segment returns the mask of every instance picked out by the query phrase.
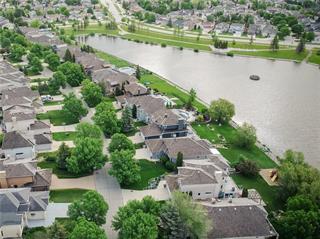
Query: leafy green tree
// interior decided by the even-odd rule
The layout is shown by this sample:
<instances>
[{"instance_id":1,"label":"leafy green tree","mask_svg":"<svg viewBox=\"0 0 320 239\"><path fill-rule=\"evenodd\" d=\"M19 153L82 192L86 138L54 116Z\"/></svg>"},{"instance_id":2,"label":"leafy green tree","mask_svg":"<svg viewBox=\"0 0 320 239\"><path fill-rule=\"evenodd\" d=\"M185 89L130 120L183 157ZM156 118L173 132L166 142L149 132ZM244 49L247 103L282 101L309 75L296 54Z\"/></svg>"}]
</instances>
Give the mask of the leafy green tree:
<instances>
[{"instance_id":1,"label":"leafy green tree","mask_svg":"<svg viewBox=\"0 0 320 239\"><path fill-rule=\"evenodd\" d=\"M183 166L183 153L182 152L178 152L176 162L176 167L179 167Z\"/></svg>"},{"instance_id":2,"label":"leafy green tree","mask_svg":"<svg viewBox=\"0 0 320 239\"><path fill-rule=\"evenodd\" d=\"M70 118L74 121L78 121L79 119L87 114L87 109L83 107L81 100L77 99L75 95L72 93L68 94L70 95L65 96L63 103L64 104L62 109L68 116Z\"/></svg>"},{"instance_id":3,"label":"leafy green tree","mask_svg":"<svg viewBox=\"0 0 320 239\"><path fill-rule=\"evenodd\" d=\"M257 139L256 134L256 129L251 125L247 123L245 123L237 129L236 134L234 141L234 144L239 147L243 148L250 149L255 145Z\"/></svg>"},{"instance_id":4,"label":"leafy green tree","mask_svg":"<svg viewBox=\"0 0 320 239\"><path fill-rule=\"evenodd\" d=\"M209 114L211 118L211 120L215 122L215 123L224 124L228 123L232 118L235 114L235 109L234 105L230 102L224 99L217 99L219 100L212 101L209 108Z\"/></svg>"},{"instance_id":5,"label":"leafy green tree","mask_svg":"<svg viewBox=\"0 0 320 239\"><path fill-rule=\"evenodd\" d=\"M188 109L192 109L194 101L195 101L196 97L196 91L192 88L189 92L189 97L186 104L186 108Z\"/></svg>"},{"instance_id":6,"label":"leafy green tree","mask_svg":"<svg viewBox=\"0 0 320 239\"><path fill-rule=\"evenodd\" d=\"M169 203L166 203L162 208L160 214L160 221L159 225L161 238L184 239L189 238L188 231L183 220L182 220L176 207Z\"/></svg>"},{"instance_id":7,"label":"leafy green tree","mask_svg":"<svg viewBox=\"0 0 320 239\"><path fill-rule=\"evenodd\" d=\"M123 132L128 132L133 129L134 125L133 126L132 110L127 106L125 106L125 108L123 110L121 119L122 129Z\"/></svg>"},{"instance_id":8,"label":"leafy green tree","mask_svg":"<svg viewBox=\"0 0 320 239\"><path fill-rule=\"evenodd\" d=\"M301 38L296 48L296 52L299 54L303 52L304 52L305 48L305 39L303 38Z\"/></svg>"},{"instance_id":9,"label":"leafy green tree","mask_svg":"<svg viewBox=\"0 0 320 239\"><path fill-rule=\"evenodd\" d=\"M103 98L103 94L102 90L100 86L87 79L82 82L81 94L82 93L84 99L88 105L90 107L94 107L101 102Z\"/></svg>"},{"instance_id":10,"label":"leafy green tree","mask_svg":"<svg viewBox=\"0 0 320 239\"><path fill-rule=\"evenodd\" d=\"M85 79L85 76L80 65L75 63L72 63L68 61L60 65L57 69L57 70L62 72L66 77L66 79L69 85L73 87L78 86L82 83L81 82Z\"/></svg>"},{"instance_id":11,"label":"leafy green tree","mask_svg":"<svg viewBox=\"0 0 320 239\"><path fill-rule=\"evenodd\" d=\"M275 36L271 42L270 49L271 47L272 51L277 51L279 48L279 40L278 35L275 35Z\"/></svg>"},{"instance_id":12,"label":"leafy green tree","mask_svg":"<svg viewBox=\"0 0 320 239\"><path fill-rule=\"evenodd\" d=\"M28 69L27 70L28 74L35 75L39 74L43 69L43 68L42 64L40 60L37 56L32 53L31 52L28 56L28 61L29 61L28 65Z\"/></svg>"},{"instance_id":13,"label":"leafy green tree","mask_svg":"<svg viewBox=\"0 0 320 239\"><path fill-rule=\"evenodd\" d=\"M45 59L45 62L48 63L49 67L52 71L56 71L58 67L60 64L60 58L57 54L53 53L51 53L47 55Z\"/></svg>"},{"instance_id":14,"label":"leafy green tree","mask_svg":"<svg viewBox=\"0 0 320 239\"><path fill-rule=\"evenodd\" d=\"M11 45L11 41L7 38L3 38L2 40L1 38L1 47L7 50L8 52L8 48L9 49Z\"/></svg>"},{"instance_id":15,"label":"leafy green tree","mask_svg":"<svg viewBox=\"0 0 320 239\"><path fill-rule=\"evenodd\" d=\"M311 42L315 39L315 33L313 32L307 32L305 35L306 41Z\"/></svg>"},{"instance_id":16,"label":"leafy green tree","mask_svg":"<svg viewBox=\"0 0 320 239\"><path fill-rule=\"evenodd\" d=\"M135 72L136 75L136 77L139 81L141 78L141 72L139 64L136 69L136 74Z\"/></svg>"},{"instance_id":17,"label":"leafy green tree","mask_svg":"<svg viewBox=\"0 0 320 239\"><path fill-rule=\"evenodd\" d=\"M99 228L94 222L90 222L84 219L85 218L82 218L78 219L76 224L74 228L69 237L69 239L107 239L106 235L103 229Z\"/></svg>"},{"instance_id":18,"label":"leafy green tree","mask_svg":"<svg viewBox=\"0 0 320 239\"><path fill-rule=\"evenodd\" d=\"M131 140L125 135L120 133L116 133L111 137L111 141L108 148L109 153L112 153L116 151L126 150L130 150L134 155L135 153L135 147Z\"/></svg>"},{"instance_id":19,"label":"leafy green tree","mask_svg":"<svg viewBox=\"0 0 320 239\"><path fill-rule=\"evenodd\" d=\"M58 166L58 168L62 169L66 169L66 165L67 165L66 159L70 157L71 155L71 150L68 145L64 144L66 143L64 141L59 147L57 155L56 162Z\"/></svg>"},{"instance_id":20,"label":"leafy green tree","mask_svg":"<svg viewBox=\"0 0 320 239\"><path fill-rule=\"evenodd\" d=\"M97 225L101 225L105 223L106 221L106 216L108 209L108 205L105 201L103 197L98 192L94 191L88 191L79 199L70 204L68 208L68 214L71 219L76 220L79 218L83 217L87 220L96 223Z\"/></svg>"},{"instance_id":21,"label":"leafy green tree","mask_svg":"<svg viewBox=\"0 0 320 239\"><path fill-rule=\"evenodd\" d=\"M9 51L10 52L9 55L9 59L13 62L20 62L22 61L22 57L25 53L26 52L24 47L18 44L12 44Z\"/></svg>"},{"instance_id":22,"label":"leafy green tree","mask_svg":"<svg viewBox=\"0 0 320 239\"><path fill-rule=\"evenodd\" d=\"M65 239L67 238L67 234L66 230L63 225L56 221L48 228L47 233L48 231L48 239Z\"/></svg>"},{"instance_id":23,"label":"leafy green tree","mask_svg":"<svg viewBox=\"0 0 320 239\"><path fill-rule=\"evenodd\" d=\"M65 75L60 71L56 71L53 75L52 79L57 82L57 84L63 88L67 87L66 86L66 84L67 80Z\"/></svg>"},{"instance_id":24,"label":"leafy green tree","mask_svg":"<svg viewBox=\"0 0 320 239\"><path fill-rule=\"evenodd\" d=\"M104 101L97 105L95 114L93 118L95 124L99 126L105 135L110 136L111 136L116 133L120 132L120 129L115 110L114 109L113 105L109 102Z\"/></svg>"},{"instance_id":25,"label":"leafy green tree","mask_svg":"<svg viewBox=\"0 0 320 239\"><path fill-rule=\"evenodd\" d=\"M300 24L296 24L291 27L292 32L296 34L298 37L303 33L304 29L304 27Z\"/></svg>"},{"instance_id":26,"label":"leafy green tree","mask_svg":"<svg viewBox=\"0 0 320 239\"><path fill-rule=\"evenodd\" d=\"M69 49L67 49L63 58L64 61L67 62L74 62L73 57Z\"/></svg>"},{"instance_id":27,"label":"leafy green tree","mask_svg":"<svg viewBox=\"0 0 320 239\"><path fill-rule=\"evenodd\" d=\"M109 174L117 178L117 181L122 185L129 185L134 183L140 180L140 168L136 161L135 161L133 157L134 157L133 152L129 150L122 150L120 151L116 151L112 153L111 152L110 160L112 164L111 170L110 168L109 173Z\"/></svg>"},{"instance_id":28,"label":"leafy green tree","mask_svg":"<svg viewBox=\"0 0 320 239\"><path fill-rule=\"evenodd\" d=\"M77 139L75 142L75 148L73 149L71 157L67 158L67 170L72 173L77 174L90 173L97 169L99 169L103 167L106 161L106 159L103 154L102 149L102 140L93 138L86 137L86 138Z\"/></svg>"},{"instance_id":29,"label":"leafy green tree","mask_svg":"<svg viewBox=\"0 0 320 239\"><path fill-rule=\"evenodd\" d=\"M253 177L258 175L259 171L259 169L255 161L249 160L244 157L245 156L240 155L240 159L235 168L242 174L245 176Z\"/></svg>"},{"instance_id":30,"label":"leafy green tree","mask_svg":"<svg viewBox=\"0 0 320 239\"><path fill-rule=\"evenodd\" d=\"M88 137L92 138L101 139L102 133L99 127L96 125L91 124L86 122L81 122L83 123L79 123L76 127L77 137L77 139Z\"/></svg>"},{"instance_id":31,"label":"leafy green tree","mask_svg":"<svg viewBox=\"0 0 320 239\"><path fill-rule=\"evenodd\" d=\"M30 48L30 53L31 53L38 57L38 58L42 58L43 56L43 51L44 51L43 47L39 44L32 44L32 46Z\"/></svg>"},{"instance_id":32,"label":"leafy green tree","mask_svg":"<svg viewBox=\"0 0 320 239\"><path fill-rule=\"evenodd\" d=\"M205 238L212 227L211 222L209 219L206 211L200 204L193 202L190 196L181 192L177 191L173 192L171 201L169 203L176 208L180 216L180 217L188 231L191 238Z\"/></svg>"}]
</instances>

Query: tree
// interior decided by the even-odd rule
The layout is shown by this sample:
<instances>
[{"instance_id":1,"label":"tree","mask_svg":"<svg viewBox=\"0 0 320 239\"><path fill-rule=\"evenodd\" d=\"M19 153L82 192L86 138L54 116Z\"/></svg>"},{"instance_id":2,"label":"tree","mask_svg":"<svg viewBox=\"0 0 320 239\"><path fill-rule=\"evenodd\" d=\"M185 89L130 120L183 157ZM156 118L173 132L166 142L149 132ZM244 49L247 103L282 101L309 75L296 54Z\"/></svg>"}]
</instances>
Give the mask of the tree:
<instances>
[{"instance_id":1,"label":"tree","mask_svg":"<svg viewBox=\"0 0 320 239\"><path fill-rule=\"evenodd\" d=\"M315 33L313 32L307 32L305 36L305 37L308 42L312 42L315 38Z\"/></svg>"},{"instance_id":2,"label":"tree","mask_svg":"<svg viewBox=\"0 0 320 239\"><path fill-rule=\"evenodd\" d=\"M106 221L106 216L108 209L108 205L105 201L101 194L97 192L92 190L87 192L79 199L70 204L68 208L68 213L69 217L73 220L77 220L78 218L83 217L88 221L96 223L97 225L101 225L105 223Z\"/></svg>"},{"instance_id":3,"label":"tree","mask_svg":"<svg viewBox=\"0 0 320 239\"><path fill-rule=\"evenodd\" d=\"M43 56L43 51L44 51L43 47L39 44L32 44L31 48L30 49L30 53L31 53L40 58L44 57Z\"/></svg>"},{"instance_id":4,"label":"tree","mask_svg":"<svg viewBox=\"0 0 320 239\"><path fill-rule=\"evenodd\" d=\"M94 107L101 102L103 98L103 94L102 90L100 86L87 79L82 82L81 94L82 93L84 99L88 105L90 107Z\"/></svg>"},{"instance_id":5,"label":"tree","mask_svg":"<svg viewBox=\"0 0 320 239\"><path fill-rule=\"evenodd\" d=\"M67 237L67 233L63 225L55 221L48 229L48 239L66 239Z\"/></svg>"},{"instance_id":6,"label":"tree","mask_svg":"<svg viewBox=\"0 0 320 239\"><path fill-rule=\"evenodd\" d=\"M237 172L238 171L245 176L253 177L258 175L259 171L259 169L255 161L249 160L244 157L245 156L240 155L240 159L235 168L236 168Z\"/></svg>"},{"instance_id":7,"label":"tree","mask_svg":"<svg viewBox=\"0 0 320 239\"><path fill-rule=\"evenodd\" d=\"M132 115L133 119L136 119L137 117L137 108L135 104L134 104L132 108Z\"/></svg>"},{"instance_id":8,"label":"tree","mask_svg":"<svg viewBox=\"0 0 320 239\"><path fill-rule=\"evenodd\" d=\"M78 219L76 224L74 228L69 237L69 239L107 239L106 235L103 229L99 228L94 222L90 222L84 219L85 218L82 218Z\"/></svg>"},{"instance_id":9,"label":"tree","mask_svg":"<svg viewBox=\"0 0 320 239\"><path fill-rule=\"evenodd\" d=\"M40 73L43 69L42 64L39 58L31 53L28 56L29 63L28 64L28 73L32 75L36 75Z\"/></svg>"},{"instance_id":10,"label":"tree","mask_svg":"<svg viewBox=\"0 0 320 239\"><path fill-rule=\"evenodd\" d=\"M117 231L119 231L120 238L127 238L126 235L133 235L129 232L133 232L137 233L136 235L143 236L143 230L141 230L141 235L138 228L141 222L142 228L144 224L148 228L144 228L152 234L150 235L155 235L155 229L153 222L149 222L154 220L157 222L161 207L159 203L150 196L145 196L141 201L133 200L129 201L126 205L119 208L117 213L114 217L112 223L112 227ZM142 218L147 215L151 215L152 217L148 216L148 220L144 222ZM133 216L138 212L140 214L138 218ZM148 236L146 237L136 237L139 238L149 238Z\"/></svg>"},{"instance_id":11,"label":"tree","mask_svg":"<svg viewBox=\"0 0 320 239\"><path fill-rule=\"evenodd\" d=\"M9 58L11 61L16 62L20 62L22 61L22 57L25 53L25 48L22 46L18 44L12 44L9 51L10 51Z\"/></svg>"},{"instance_id":12,"label":"tree","mask_svg":"<svg viewBox=\"0 0 320 239\"><path fill-rule=\"evenodd\" d=\"M176 163L176 167L180 167L183 166L183 153L179 152L178 151Z\"/></svg>"},{"instance_id":13,"label":"tree","mask_svg":"<svg viewBox=\"0 0 320 239\"><path fill-rule=\"evenodd\" d=\"M81 66L75 63L67 62L65 62L58 67L57 70L62 72L66 77L66 79L69 85L73 87L78 86L82 83L81 82L85 79L85 76L81 68Z\"/></svg>"},{"instance_id":14,"label":"tree","mask_svg":"<svg viewBox=\"0 0 320 239\"><path fill-rule=\"evenodd\" d=\"M239 147L243 148L250 149L255 145L257 139L256 135L256 131L255 127L247 123L245 123L237 129L236 134L234 141L234 144Z\"/></svg>"},{"instance_id":15,"label":"tree","mask_svg":"<svg viewBox=\"0 0 320 239\"><path fill-rule=\"evenodd\" d=\"M141 72L139 64L136 69L136 74L135 72L136 75L136 77L139 81L141 78Z\"/></svg>"},{"instance_id":16,"label":"tree","mask_svg":"<svg viewBox=\"0 0 320 239\"><path fill-rule=\"evenodd\" d=\"M133 126L132 110L127 106L125 106L124 110L123 110L121 119L122 129L123 132L128 132L133 129L134 125Z\"/></svg>"},{"instance_id":17,"label":"tree","mask_svg":"<svg viewBox=\"0 0 320 239\"><path fill-rule=\"evenodd\" d=\"M75 142L75 148L73 149L71 157L67 158L67 170L72 173L77 174L90 173L94 171L103 167L106 161L106 159L103 154L102 149L102 140L93 138L86 137L86 138L77 139Z\"/></svg>"},{"instance_id":18,"label":"tree","mask_svg":"<svg viewBox=\"0 0 320 239\"><path fill-rule=\"evenodd\" d=\"M196 97L196 92L192 87L191 90L189 92L189 96L188 100L186 104L186 108L188 109L192 109L194 101L195 101Z\"/></svg>"},{"instance_id":19,"label":"tree","mask_svg":"<svg viewBox=\"0 0 320 239\"><path fill-rule=\"evenodd\" d=\"M45 59L45 62L48 63L49 67L52 71L56 71L58 67L60 64L60 58L57 54L53 53L51 53L47 55Z\"/></svg>"},{"instance_id":20,"label":"tree","mask_svg":"<svg viewBox=\"0 0 320 239\"><path fill-rule=\"evenodd\" d=\"M305 49L305 39L303 38L301 38L296 48L296 52L299 54L303 52Z\"/></svg>"},{"instance_id":21,"label":"tree","mask_svg":"<svg viewBox=\"0 0 320 239\"><path fill-rule=\"evenodd\" d=\"M126 150L130 150L134 155L135 153L135 147L131 140L125 135L120 133L116 133L111 137L111 141L108 149L110 154L116 151Z\"/></svg>"},{"instance_id":22,"label":"tree","mask_svg":"<svg viewBox=\"0 0 320 239\"><path fill-rule=\"evenodd\" d=\"M66 84L66 78L62 72L58 71L54 73L52 78L49 80L48 85L49 93L52 95L58 94L59 92L60 87L61 87L65 88Z\"/></svg>"},{"instance_id":23,"label":"tree","mask_svg":"<svg viewBox=\"0 0 320 239\"><path fill-rule=\"evenodd\" d=\"M67 49L63 58L64 61L67 62L74 62L73 59L72 55L69 49L67 47Z\"/></svg>"},{"instance_id":24,"label":"tree","mask_svg":"<svg viewBox=\"0 0 320 239\"><path fill-rule=\"evenodd\" d=\"M188 230L185 225L179 214L179 213L176 207L169 203L166 203L162 208L160 214L160 224L159 222L160 234L162 235L161 239L162 238L183 239L188 238Z\"/></svg>"},{"instance_id":25,"label":"tree","mask_svg":"<svg viewBox=\"0 0 320 239\"><path fill-rule=\"evenodd\" d=\"M298 38L300 35L301 35L304 30L304 27L300 24L296 24L291 27L292 32L296 34Z\"/></svg>"},{"instance_id":26,"label":"tree","mask_svg":"<svg viewBox=\"0 0 320 239\"><path fill-rule=\"evenodd\" d=\"M224 99L217 99L219 100L212 101L209 108L209 114L212 120L217 123L221 124L225 124L228 123L235 114L235 109L234 105L230 102Z\"/></svg>"},{"instance_id":27,"label":"tree","mask_svg":"<svg viewBox=\"0 0 320 239\"><path fill-rule=\"evenodd\" d=\"M278 35L275 35L275 36L271 42L270 49L271 47L272 51L277 51L279 48L279 42Z\"/></svg>"},{"instance_id":28,"label":"tree","mask_svg":"<svg viewBox=\"0 0 320 239\"><path fill-rule=\"evenodd\" d=\"M97 139L101 139L102 134L100 128L96 125L91 124L86 122L81 122L83 123L79 123L76 127L77 137L77 139L88 137Z\"/></svg>"},{"instance_id":29,"label":"tree","mask_svg":"<svg viewBox=\"0 0 320 239\"><path fill-rule=\"evenodd\" d=\"M98 125L104 133L106 135L111 136L116 133L120 132L120 129L115 110L114 109L111 103L109 102L103 101L105 102L102 102L96 106L96 111L94 116L93 119L96 125Z\"/></svg>"},{"instance_id":30,"label":"tree","mask_svg":"<svg viewBox=\"0 0 320 239\"><path fill-rule=\"evenodd\" d=\"M172 206L176 208L179 214L181 219L188 230L187 230L191 238L205 238L211 229L211 222L208 218L206 211L200 204L193 202L190 196L178 191L172 192L172 198L170 202L169 202Z\"/></svg>"},{"instance_id":31,"label":"tree","mask_svg":"<svg viewBox=\"0 0 320 239\"><path fill-rule=\"evenodd\" d=\"M66 165L67 165L66 159L70 157L71 155L71 150L68 145L64 144L66 143L64 141L59 147L57 155L56 162L58 166L58 168L62 169L66 169Z\"/></svg>"},{"instance_id":32,"label":"tree","mask_svg":"<svg viewBox=\"0 0 320 239\"><path fill-rule=\"evenodd\" d=\"M136 161L133 159L134 155L132 151L130 150L123 150L119 151L116 151L112 153L111 152L110 160L112 164L112 166L110 170L109 169L109 174L117 178L117 181L122 185L129 185L134 183L140 180L140 168Z\"/></svg>"},{"instance_id":33,"label":"tree","mask_svg":"<svg viewBox=\"0 0 320 239\"><path fill-rule=\"evenodd\" d=\"M87 109L83 107L81 100L77 99L75 95L72 93L71 93L65 97L63 101L63 106L62 110L68 115L68 117L72 119L72 121L78 121L79 119L87 114Z\"/></svg>"}]
</instances>

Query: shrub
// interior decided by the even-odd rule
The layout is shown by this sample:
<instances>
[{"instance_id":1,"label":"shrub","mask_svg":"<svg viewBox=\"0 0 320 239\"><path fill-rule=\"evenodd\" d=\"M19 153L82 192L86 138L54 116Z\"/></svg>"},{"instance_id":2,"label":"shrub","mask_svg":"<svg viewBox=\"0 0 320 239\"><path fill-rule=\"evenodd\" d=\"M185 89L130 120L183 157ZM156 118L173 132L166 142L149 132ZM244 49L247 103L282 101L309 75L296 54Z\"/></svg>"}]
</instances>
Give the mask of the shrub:
<instances>
[{"instance_id":1,"label":"shrub","mask_svg":"<svg viewBox=\"0 0 320 239\"><path fill-rule=\"evenodd\" d=\"M194 52L198 53L200 51L198 49L194 49Z\"/></svg>"},{"instance_id":2,"label":"shrub","mask_svg":"<svg viewBox=\"0 0 320 239\"><path fill-rule=\"evenodd\" d=\"M256 142L257 139L256 134L256 129L251 125L247 123L244 123L242 126L237 129L236 135L234 140L234 144L239 147L249 149L253 147Z\"/></svg>"},{"instance_id":3,"label":"shrub","mask_svg":"<svg viewBox=\"0 0 320 239\"><path fill-rule=\"evenodd\" d=\"M183 50L183 47L181 46L178 48L181 50Z\"/></svg>"},{"instance_id":4,"label":"shrub","mask_svg":"<svg viewBox=\"0 0 320 239\"><path fill-rule=\"evenodd\" d=\"M161 43L161 47L166 47L167 45L165 43Z\"/></svg>"},{"instance_id":5,"label":"shrub","mask_svg":"<svg viewBox=\"0 0 320 239\"><path fill-rule=\"evenodd\" d=\"M229 53L228 51L227 56L233 57L234 55L234 53L230 52Z\"/></svg>"},{"instance_id":6,"label":"shrub","mask_svg":"<svg viewBox=\"0 0 320 239\"><path fill-rule=\"evenodd\" d=\"M236 166L236 170L240 172L242 175L252 177L257 176L259 172L259 169L256 163L256 162L246 159L245 157L241 155L239 161L239 162Z\"/></svg>"}]
</instances>

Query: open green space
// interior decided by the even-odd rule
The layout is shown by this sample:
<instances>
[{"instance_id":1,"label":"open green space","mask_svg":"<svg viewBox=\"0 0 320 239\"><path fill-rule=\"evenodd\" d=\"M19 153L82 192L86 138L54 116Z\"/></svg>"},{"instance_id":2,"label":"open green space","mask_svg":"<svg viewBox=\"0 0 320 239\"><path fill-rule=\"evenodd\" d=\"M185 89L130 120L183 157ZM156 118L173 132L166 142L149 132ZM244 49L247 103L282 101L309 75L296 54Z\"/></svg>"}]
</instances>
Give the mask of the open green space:
<instances>
[{"instance_id":1,"label":"open green space","mask_svg":"<svg viewBox=\"0 0 320 239\"><path fill-rule=\"evenodd\" d=\"M52 133L52 136L55 141L73 141L75 140L77 136L77 132L73 132L72 131L68 132L56 132Z\"/></svg>"},{"instance_id":2,"label":"open green space","mask_svg":"<svg viewBox=\"0 0 320 239\"><path fill-rule=\"evenodd\" d=\"M142 190L148 186L148 182L152 179L160 176L168 172L164 167L163 165L158 162L153 162L143 159L137 160L141 170L140 171L140 177L141 177L140 181L137 182L131 185L123 187L123 188L127 189L138 190Z\"/></svg>"},{"instance_id":3,"label":"open green space","mask_svg":"<svg viewBox=\"0 0 320 239\"><path fill-rule=\"evenodd\" d=\"M320 65L320 54L317 54L317 52L320 52L320 48L314 48L313 50L312 48L312 53L308 60L308 62Z\"/></svg>"},{"instance_id":4,"label":"open green space","mask_svg":"<svg viewBox=\"0 0 320 239\"><path fill-rule=\"evenodd\" d=\"M121 67L125 67L133 65L124 60L114 56L101 51L97 51L96 54L98 57L104 60L109 63L114 65L119 68Z\"/></svg>"},{"instance_id":5,"label":"open green space","mask_svg":"<svg viewBox=\"0 0 320 239\"><path fill-rule=\"evenodd\" d=\"M38 163L37 166L43 169L48 168L52 169L52 172L59 178L77 178L90 175L91 174L82 174L76 175L78 174L73 174L64 169L60 169L56 163L57 162L51 161L42 161Z\"/></svg>"},{"instance_id":6,"label":"open green space","mask_svg":"<svg viewBox=\"0 0 320 239\"><path fill-rule=\"evenodd\" d=\"M286 50L270 51L272 50L266 51L231 51L231 53L233 53L237 55L251 56L258 57L274 59L279 59L292 60L300 62L304 59L305 59L308 53L309 52L305 51L301 53L300 54L296 53L295 49L289 49L291 50Z\"/></svg>"},{"instance_id":7,"label":"open green space","mask_svg":"<svg viewBox=\"0 0 320 239\"><path fill-rule=\"evenodd\" d=\"M236 129L229 125L221 125L221 126L214 124L201 124L193 123L192 126L193 128L200 137L209 141L213 144L216 145L219 151L232 165L238 162L240 154L244 156L250 160L255 161L260 168L273 168L278 165L272 160L260 149L256 146L249 150L237 147L233 145L235 134L236 136ZM220 145L224 145L224 147L219 147Z\"/></svg>"},{"instance_id":8,"label":"open green space","mask_svg":"<svg viewBox=\"0 0 320 239\"><path fill-rule=\"evenodd\" d=\"M62 101L47 101L42 104L45 106L61 105L62 103Z\"/></svg>"},{"instance_id":9,"label":"open green space","mask_svg":"<svg viewBox=\"0 0 320 239\"><path fill-rule=\"evenodd\" d=\"M284 205L281 202L278 198L278 190L279 190L277 186L272 186L268 185L260 175L256 177L252 178L243 176L239 174L233 174L232 177L238 186L242 186L242 187L247 189L251 189L253 188L257 190L263 199L267 206L267 210L270 211L279 210L277 209L282 209Z\"/></svg>"},{"instance_id":10,"label":"open green space","mask_svg":"<svg viewBox=\"0 0 320 239\"><path fill-rule=\"evenodd\" d=\"M50 192L50 201L57 203L71 203L75 201L76 200L80 199L83 195L84 194L90 190L82 189L78 189L74 188L76 189L70 189L52 190Z\"/></svg>"},{"instance_id":11,"label":"open green space","mask_svg":"<svg viewBox=\"0 0 320 239\"><path fill-rule=\"evenodd\" d=\"M68 125L77 123L80 121L75 121L68 116L63 110L53 110L45 113L43 113L37 114L37 118L38 120L42 120L49 119L52 125L57 126Z\"/></svg>"},{"instance_id":12,"label":"open green space","mask_svg":"<svg viewBox=\"0 0 320 239\"><path fill-rule=\"evenodd\" d=\"M117 35L118 35L119 30L112 30L106 29L105 25L103 23L102 25L96 24L90 24L84 29L75 30L71 27L67 27L63 28L65 30L65 34L70 35L74 34L75 35L84 35L96 33L98 34Z\"/></svg>"}]
</instances>

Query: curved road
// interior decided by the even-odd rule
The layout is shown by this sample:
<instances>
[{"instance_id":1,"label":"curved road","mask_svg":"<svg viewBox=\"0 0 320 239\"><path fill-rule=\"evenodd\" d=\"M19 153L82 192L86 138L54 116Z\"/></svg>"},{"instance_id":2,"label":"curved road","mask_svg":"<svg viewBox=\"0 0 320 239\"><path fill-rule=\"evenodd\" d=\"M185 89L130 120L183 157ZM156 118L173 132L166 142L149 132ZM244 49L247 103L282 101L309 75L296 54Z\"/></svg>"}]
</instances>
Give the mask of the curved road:
<instances>
[{"instance_id":1,"label":"curved road","mask_svg":"<svg viewBox=\"0 0 320 239\"><path fill-rule=\"evenodd\" d=\"M102 5L106 6L110 12L113 16L116 23L121 23L122 16L121 15L116 7L114 2L111 0L102 0L100 1Z\"/></svg>"}]
</instances>

